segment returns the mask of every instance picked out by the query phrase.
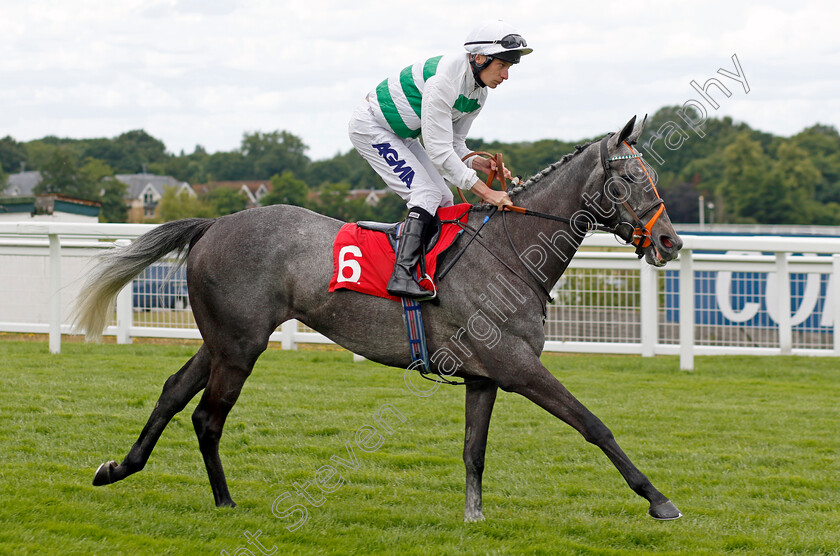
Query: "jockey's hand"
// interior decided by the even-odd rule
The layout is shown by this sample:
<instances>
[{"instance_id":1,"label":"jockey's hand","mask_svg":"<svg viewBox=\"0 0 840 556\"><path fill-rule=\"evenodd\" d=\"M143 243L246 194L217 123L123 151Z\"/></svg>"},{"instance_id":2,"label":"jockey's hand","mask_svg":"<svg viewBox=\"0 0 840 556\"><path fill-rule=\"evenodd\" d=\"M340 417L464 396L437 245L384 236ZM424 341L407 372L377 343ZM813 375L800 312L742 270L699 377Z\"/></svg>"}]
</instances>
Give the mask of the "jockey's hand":
<instances>
[{"instance_id":1,"label":"jockey's hand","mask_svg":"<svg viewBox=\"0 0 840 556\"><path fill-rule=\"evenodd\" d=\"M481 172L487 175L489 175L491 171L497 170L497 165L494 158L484 158L476 155L473 162L473 169ZM506 180L510 180L512 177L510 171L502 163L502 174ZM498 181L498 174L496 178Z\"/></svg>"},{"instance_id":2,"label":"jockey's hand","mask_svg":"<svg viewBox=\"0 0 840 556\"><path fill-rule=\"evenodd\" d=\"M482 200L499 208L506 206L514 205L506 192L492 189L479 179L476 182L471 189L471 191L479 196Z\"/></svg>"}]
</instances>

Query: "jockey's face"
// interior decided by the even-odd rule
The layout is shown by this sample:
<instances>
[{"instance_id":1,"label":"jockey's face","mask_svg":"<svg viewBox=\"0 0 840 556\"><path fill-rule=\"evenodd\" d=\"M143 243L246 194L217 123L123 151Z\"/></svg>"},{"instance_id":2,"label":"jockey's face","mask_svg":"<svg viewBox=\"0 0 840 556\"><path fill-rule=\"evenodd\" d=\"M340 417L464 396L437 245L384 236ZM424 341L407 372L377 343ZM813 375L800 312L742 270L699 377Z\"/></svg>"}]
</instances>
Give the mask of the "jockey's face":
<instances>
[{"instance_id":1,"label":"jockey's face","mask_svg":"<svg viewBox=\"0 0 840 556\"><path fill-rule=\"evenodd\" d=\"M479 73L480 80L489 88L494 89L504 81L508 79L509 75L508 70L513 64L495 57L490 64ZM485 60L484 55L476 55L476 62L481 65Z\"/></svg>"}]
</instances>

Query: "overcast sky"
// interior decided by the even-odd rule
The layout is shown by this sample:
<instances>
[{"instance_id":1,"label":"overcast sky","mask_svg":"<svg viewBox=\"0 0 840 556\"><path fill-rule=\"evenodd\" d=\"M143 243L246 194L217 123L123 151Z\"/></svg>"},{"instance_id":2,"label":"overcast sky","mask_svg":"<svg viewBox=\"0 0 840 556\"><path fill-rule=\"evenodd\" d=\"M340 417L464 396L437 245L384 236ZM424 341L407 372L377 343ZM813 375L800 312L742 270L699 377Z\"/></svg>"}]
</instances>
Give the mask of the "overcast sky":
<instances>
[{"instance_id":1,"label":"overcast sky","mask_svg":"<svg viewBox=\"0 0 840 556\"><path fill-rule=\"evenodd\" d=\"M378 82L409 64L436 54L461 51L465 36L477 21L501 17L519 29L535 51L511 71L511 79L492 92L471 133L472 138L518 141L551 138L572 141L616 130L631 117L701 97L689 84L717 77L731 92L729 99L716 89L711 92L721 107L709 110L709 116L729 115L756 128L786 137L816 123L840 126L840 1L789 0L676 2L669 0L594 2L549 0L463 2L454 7L452 0L391 1L179 0L0 0L0 135L23 141L54 135L77 138L110 137L140 127L161 140L173 154L201 145L211 152L239 148L243 132L288 130L304 140L314 161L352 149L345 129L352 110ZM735 74L732 55L736 53L749 87L716 73L719 68Z\"/></svg>"}]
</instances>

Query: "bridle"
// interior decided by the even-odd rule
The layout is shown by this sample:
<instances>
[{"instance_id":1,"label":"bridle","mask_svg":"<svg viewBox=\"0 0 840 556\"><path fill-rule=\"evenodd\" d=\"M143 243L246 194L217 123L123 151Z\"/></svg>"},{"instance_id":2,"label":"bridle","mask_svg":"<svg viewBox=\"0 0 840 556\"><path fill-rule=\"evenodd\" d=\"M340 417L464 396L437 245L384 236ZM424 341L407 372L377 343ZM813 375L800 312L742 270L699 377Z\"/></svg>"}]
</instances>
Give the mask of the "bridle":
<instances>
[{"instance_id":1,"label":"bridle","mask_svg":"<svg viewBox=\"0 0 840 556\"><path fill-rule=\"evenodd\" d=\"M664 204L647 169L640 163L642 169L656 196L656 200L637 212L631 207L626 198L621 198L620 203L630 215L632 222L620 222L613 227L583 219L574 219L540 212L516 206L506 206L503 210L503 214L508 211L566 223L575 226L580 226L584 233L588 233L592 231L601 231L611 233L626 242L636 247L636 254L641 258L644 254L644 250L651 245L652 228L664 211ZM600 140L600 159L604 172L604 184L602 188L602 196L613 199L608 190L610 185L615 179L612 172L611 163L619 160L638 159L642 158L642 153L634 150L630 143L624 142L632 154L609 157L607 145L609 140L615 133L611 133ZM654 215L645 223L641 219L656 208Z\"/></svg>"},{"instance_id":2,"label":"bridle","mask_svg":"<svg viewBox=\"0 0 840 556\"><path fill-rule=\"evenodd\" d=\"M513 212L566 223L575 226L581 226L584 234L593 231L603 231L611 233L626 243L634 245L639 258L643 258L645 249L651 246L652 228L665 209L664 202L660 196L650 175L644 165L640 164L657 198L651 204L638 211L634 210L625 198L620 198L620 203L631 216L634 222L619 222L616 226L612 227L585 219L574 219L535 211L516 206L505 206L502 215L505 232L512 249L534 280L538 283L549 300L551 296L545 285L526 262L516 247L508 230L506 219L506 212ZM602 189L602 196L612 199L608 188L615 179L612 172L611 163L618 160L639 159L643 156L624 140L624 144L631 150L631 155L620 155L609 157L607 145L614 132L601 139L599 149L600 160L604 171L604 183ZM654 209L658 209L646 223L641 220ZM579 152L585 147L579 147Z\"/></svg>"},{"instance_id":3,"label":"bridle","mask_svg":"<svg viewBox=\"0 0 840 556\"><path fill-rule=\"evenodd\" d=\"M652 203L637 213L629 204L626 198L621 198L621 204L633 219L632 223L622 222L617 227L623 225L631 225L633 229L630 243L636 247L636 254L641 258L644 254L644 250L651 245L652 228L665 209L664 203L657 190L654 182L645 166L640 162L641 167L656 197ZM611 133L602 139L600 143L600 157L605 176L604 193L608 193L609 184L613 179L610 163L617 160L638 159L642 158L642 154L634 150L630 143L623 141L633 154L608 157L607 146L609 139L613 134ZM656 208L656 212L645 224L641 219ZM613 232L620 237L624 239L620 234Z\"/></svg>"}]
</instances>

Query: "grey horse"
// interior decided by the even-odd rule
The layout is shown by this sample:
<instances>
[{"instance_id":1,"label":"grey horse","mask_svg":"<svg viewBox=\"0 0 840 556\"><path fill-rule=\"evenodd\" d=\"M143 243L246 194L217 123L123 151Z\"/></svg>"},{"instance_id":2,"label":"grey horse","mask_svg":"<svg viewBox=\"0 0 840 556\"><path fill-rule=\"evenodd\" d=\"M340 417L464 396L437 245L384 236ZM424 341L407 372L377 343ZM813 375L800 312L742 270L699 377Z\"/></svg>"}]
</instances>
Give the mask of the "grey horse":
<instances>
[{"instance_id":1,"label":"grey horse","mask_svg":"<svg viewBox=\"0 0 840 556\"><path fill-rule=\"evenodd\" d=\"M585 235L594 227L606 227L635 244L638 254L657 267L676 257L682 243L672 226L646 166L632 147L643 129L633 118L620 132L581 147L511 191L512 202L537 214L526 215L503 211L488 220L489 207L473 207L465 231L439 263L445 266L486 219L480 234L438 285L437 302L421 304L433 373L464 378L466 385L466 426L463 458L466 469L465 521L483 520L481 484L489 423L498 388L520 394L578 430L586 440L602 449L634 491L649 502L649 514L658 519L677 519L681 512L637 469L616 442L610 430L563 386L539 361L544 344L544 320L550 287L560 278ZM289 319L297 319L351 351L381 364L406 369L412 364L401 303L349 291L327 292L334 267L332 243L343 223L299 207L278 205L248 210L215 219L188 219L162 224L127 246L110 249L88 278L75 306L74 323L91 341L100 338L117 292L147 266L174 251L186 263L190 303L204 342L192 358L165 382L162 393L139 437L121 463L105 462L96 471L94 485L111 484L143 469L167 423L200 391L204 390L192 419L217 506L233 506L219 454L219 443L226 418L274 329Z\"/></svg>"}]
</instances>

